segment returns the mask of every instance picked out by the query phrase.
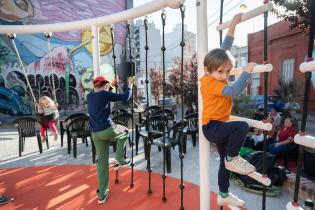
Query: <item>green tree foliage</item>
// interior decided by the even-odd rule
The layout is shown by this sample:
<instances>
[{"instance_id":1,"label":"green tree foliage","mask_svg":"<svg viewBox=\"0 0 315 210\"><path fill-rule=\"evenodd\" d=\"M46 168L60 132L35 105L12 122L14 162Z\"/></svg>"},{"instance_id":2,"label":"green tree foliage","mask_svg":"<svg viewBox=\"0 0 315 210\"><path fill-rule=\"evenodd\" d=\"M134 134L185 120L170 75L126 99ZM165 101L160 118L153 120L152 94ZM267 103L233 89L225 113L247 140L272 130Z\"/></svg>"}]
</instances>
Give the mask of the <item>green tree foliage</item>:
<instances>
[{"instance_id":1,"label":"green tree foliage","mask_svg":"<svg viewBox=\"0 0 315 210\"><path fill-rule=\"evenodd\" d=\"M296 100L297 99L299 99L300 94L297 90L300 88L297 88L298 85L295 80L293 80L289 82L285 82L281 79L279 79L277 88L274 91L274 92L282 101L286 103L288 102L292 102Z\"/></svg>"},{"instance_id":2,"label":"green tree foliage","mask_svg":"<svg viewBox=\"0 0 315 210\"><path fill-rule=\"evenodd\" d=\"M307 32L309 28L311 19L310 16L310 8L311 0L270 0L278 7L273 10L273 11L277 16L290 24L290 29L299 28L303 30L303 32Z\"/></svg>"}]
</instances>

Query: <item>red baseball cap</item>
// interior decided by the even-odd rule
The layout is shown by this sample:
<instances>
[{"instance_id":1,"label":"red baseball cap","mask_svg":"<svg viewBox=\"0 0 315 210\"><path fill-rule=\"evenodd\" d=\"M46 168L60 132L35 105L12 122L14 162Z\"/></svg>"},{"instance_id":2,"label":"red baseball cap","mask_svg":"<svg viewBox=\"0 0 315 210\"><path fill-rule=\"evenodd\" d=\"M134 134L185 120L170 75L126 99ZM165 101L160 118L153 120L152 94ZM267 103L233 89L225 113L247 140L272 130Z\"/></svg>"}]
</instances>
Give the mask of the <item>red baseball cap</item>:
<instances>
[{"instance_id":1,"label":"red baseball cap","mask_svg":"<svg viewBox=\"0 0 315 210\"><path fill-rule=\"evenodd\" d=\"M94 79L93 84L95 86L96 86L102 83L109 83L109 81L103 76L98 76Z\"/></svg>"},{"instance_id":2,"label":"red baseball cap","mask_svg":"<svg viewBox=\"0 0 315 210\"><path fill-rule=\"evenodd\" d=\"M93 84L95 86L96 86L102 83L106 83L104 84L110 83L109 80L107 80L105 76L98 76L94 79ZM111 90L113 88L110 84Z\"/></svg>"}]
</instances>

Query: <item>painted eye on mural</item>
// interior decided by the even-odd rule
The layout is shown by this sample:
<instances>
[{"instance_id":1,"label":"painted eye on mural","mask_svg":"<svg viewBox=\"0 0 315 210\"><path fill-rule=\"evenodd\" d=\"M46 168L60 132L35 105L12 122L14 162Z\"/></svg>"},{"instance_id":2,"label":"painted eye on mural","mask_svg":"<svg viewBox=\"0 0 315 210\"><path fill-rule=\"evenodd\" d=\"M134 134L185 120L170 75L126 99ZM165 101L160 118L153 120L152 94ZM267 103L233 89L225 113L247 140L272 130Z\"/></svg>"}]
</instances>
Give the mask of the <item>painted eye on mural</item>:
<instances>
[{"instance_id":1,"label":"painted eye on mural","mask_svg":"<svg viewBox=\"0 0 315 210\"><path fill-rule=\"evenodd\" d=\"M24 0L14 0L14 4L22 10L25 11L29 10L28 9L28 2Z\"/></svg>"}]
</instances>

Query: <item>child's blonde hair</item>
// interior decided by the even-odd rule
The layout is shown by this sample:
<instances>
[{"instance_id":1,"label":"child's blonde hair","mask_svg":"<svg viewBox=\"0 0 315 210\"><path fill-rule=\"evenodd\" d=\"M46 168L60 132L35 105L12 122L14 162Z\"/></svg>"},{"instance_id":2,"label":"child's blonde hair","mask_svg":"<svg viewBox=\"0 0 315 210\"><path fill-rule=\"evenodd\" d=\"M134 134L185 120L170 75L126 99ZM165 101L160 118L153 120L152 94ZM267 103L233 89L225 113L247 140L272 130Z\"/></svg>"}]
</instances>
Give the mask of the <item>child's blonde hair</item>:
<instances>
[{"instance_id":1,"label":"child's blonde hair","mask_svg":"<svg viewBox=\"0 0 315 210\"><path fill-rule=\"evenodd\" d=\"M42 105L44 101L47 101L51 107L56 105L55 104L55 103L50 97L46 96L42 96L39 100L39 104Z\"/></svg>"},{"instance_id":2,"label":"child's blonde hair","mask_svg":"<svg viewBox=\"0 0 315 210\"><path fill-rule=\"evenodd\" d=\"M234 58L230 52L226 50L219 48L217 48L212 50L205 56L204 61L204 67L207 67L208 73L211 73L217 70L219 67L224 65L225 66L229 64L231 64L234 69L235 63L235 62Z\"/></svg>"}]
</instances>

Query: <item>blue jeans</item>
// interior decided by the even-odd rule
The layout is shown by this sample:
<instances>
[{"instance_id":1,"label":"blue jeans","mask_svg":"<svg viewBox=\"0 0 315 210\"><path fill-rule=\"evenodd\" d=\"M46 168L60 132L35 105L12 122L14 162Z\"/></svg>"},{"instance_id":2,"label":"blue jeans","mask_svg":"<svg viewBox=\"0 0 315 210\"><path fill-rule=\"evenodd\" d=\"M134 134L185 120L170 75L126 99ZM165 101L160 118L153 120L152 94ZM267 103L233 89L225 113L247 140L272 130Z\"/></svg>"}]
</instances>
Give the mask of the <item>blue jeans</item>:
<instances>
[{"instance_id":1,"label":"blue jeans","mask_svg":"<svg viewBox=\"0 0 315 210\"><path fill-rule=\"evenodd\" d=\"M228 192L229 184L230 172L225 168L225 164L224 162L226 155L233 157L238 156L240 150L243 145L246 136L249 130L249 126L248 123L241 121L222 122L220 121L210 121L207 125L203 125L202 129L203 133L207 140L211 142L216 144L220 157L220 164L218 174L218 183L220 192Z\"/></svg>"},{"instance_id":2,"label":"blue jeans","mask_svg":"<svg viewBox=\"0 0 315 210\"><path fill-rule=\"evenodd\" d=\"M275 148L276 143L273 143L268 146L268 150L271 154L275 155L279 155L286 151L288 152L293 151L297 149L297 145L293 143L288 144L284 145L280 145L276 147Z\"/></svg>"}]
</instances>

